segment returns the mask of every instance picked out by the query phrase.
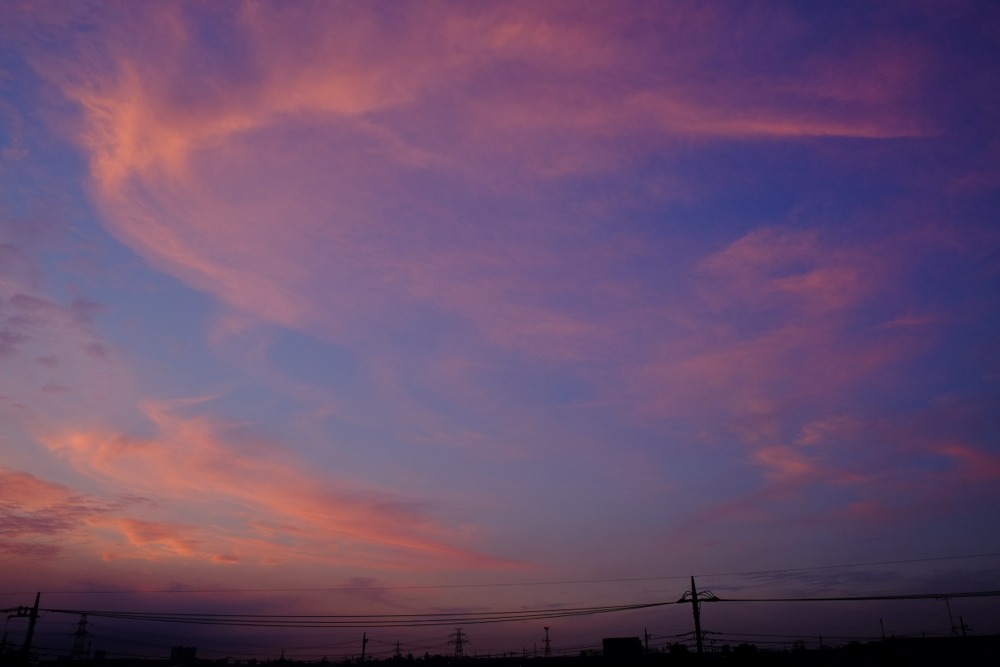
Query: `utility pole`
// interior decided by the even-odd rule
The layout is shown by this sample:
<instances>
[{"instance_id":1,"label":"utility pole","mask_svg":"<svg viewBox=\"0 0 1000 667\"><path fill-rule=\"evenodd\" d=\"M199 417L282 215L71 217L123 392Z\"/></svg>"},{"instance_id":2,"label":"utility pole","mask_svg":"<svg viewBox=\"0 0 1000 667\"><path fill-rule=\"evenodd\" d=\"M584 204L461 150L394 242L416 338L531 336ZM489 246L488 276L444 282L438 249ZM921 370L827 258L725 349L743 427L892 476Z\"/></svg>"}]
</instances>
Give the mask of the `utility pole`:
<instances>
[{"instance_id":1,"label":"utility pole","mask_svg":"<svg viewBox=\"0 0 1000 667\"><path fill-rule=\"evenodd\" d=\"M703 642L700 619L700 606L694 577L692 575L691 580L691 601L695 626L697 653L702 655L703 651Z\"/></svg>"},{"instance_id":2,"label":"utility pole","mask_svg":"<svg viewBox=\"0 0 1000 667\"><path fill-rule=\"evenodd\" d=\"M649 640L650 636L647 628L644 628L644 652L647 653L649 652Z\"/></svg>"},{"instance_id":3,"label":"utility pole","mask_svg":"<svg viewBox=\"0 0 1000 667\"><path fill-rule=\"evenodd\" d=\"M691 580L691 600L695 626L697 653L702 655L703 651L703 640L700 619L700 606L694 577L692 575Z\"/></svg>"},{"instance_id":4,"label":"utility pole","mask_svg":"<svg viewBox=\"0 0 1000 667\"><path fill-rule=\"evenodd\" d=\"M700 618L700 603L704 601L716 601L719 599L710 591L706 590L700 593L697 590L694 577L692 575L691 580L691 589L683 594L678 602L690 601L691 602L694 619L697 653L702 655L703 651L703 639Z\"/></svg>"},{"instance_id":5,"label":"utility pole","mask_svg":"<svg viewBox=\"0 0 1000 667\"><path fill-rule=\"evenodd\" d=\"M544 626L545 633L544 646L544 657L547 658L551 657L551 651L549 633L549 626Z\"/></svg>"},{"instance_id":6,"label":"utility pole","mask_svg":"<svg viewBox=\"0 0 1000 667\"><path fill-rule=\"evenodd\" d=\"M24 645L22 651L24 663L30 663L30 654L32 646L33 637L38 616L40 599L40 592L37 592L34 604L29 613L29 622Z\"/></svg>"},{"instance_id":7,"label":"utility pole","mask_svg":"<svg viewBox=\"0 0 1000 667\"><path fill-rule=\"evenodd\" d=\"M362 649L360 661L362 664L365 660L366 650L366 646L368 642L366 632L363 632Z\"/></svg>"}]
</instances>

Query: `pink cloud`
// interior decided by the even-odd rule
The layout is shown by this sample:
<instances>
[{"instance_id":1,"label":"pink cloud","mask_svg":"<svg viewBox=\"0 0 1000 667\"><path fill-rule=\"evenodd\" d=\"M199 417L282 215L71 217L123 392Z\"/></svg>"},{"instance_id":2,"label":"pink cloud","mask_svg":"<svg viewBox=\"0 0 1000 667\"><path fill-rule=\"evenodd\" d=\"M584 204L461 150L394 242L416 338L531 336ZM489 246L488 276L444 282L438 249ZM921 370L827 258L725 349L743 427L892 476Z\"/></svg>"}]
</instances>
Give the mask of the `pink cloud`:
<instances>
[{"instance_id":1,"label":"pink cloud","mask_svg":"<svg viewBox=\"0 0 1000 667\"><path fill-rule=\"evenodd\" d=\"M870 256L871 248L836 247L824 242L817 233L809 231L791 231L764 227L752 231L724 249L709 256L699 265L706 282L706 297L726 303L745 298L756 304L777 300L796 300L795 305L812 316L843 311L878 289L884 278Z\"/></svg>"},{"instance_id":2,"label":"pink cloud","mask_svg":"<svg viewBox=\"0 0 1000 667\"><path fill-rule=\"evenodd\" d=\"M873 424L856 400L874 388L891 393L899 385L901 362L913 358L933 341L943 323L939 317L914 317L909 305L901 302L899 312L881 305L894 298L916 255L927 251L923 240L910 239L886 249L875 243L856 245L831 242L815 231L761 228L748 233L700 261L692 276L692 296L672 313L675 324L647 359L637 362L628 375L629 394L650 424L664 419L681 420L705 431L701 447L742 454L761 473L763 486L804 498L839 497L828 512L851 502L874 502L867 485L908 478L918 486L929 480L920 470L893 471L886 466L914 444L885 424ZM882 321L869 319L869 312L881 312ZM898 490L904 496L913 492L913 486Z\"/></svg>"},{"instance_id":3,"label":"pink cloud","mask_svg":"<svg viewBox=\"0 0 1000 667\"><path fill-rule=\"evenodd\" d=\"M914 103L930 56L897 38L872 42L862 31L840 52L811 47L807 59L789 61L786 53L812 41L805 24L784 8L731 12L696 4L674 13L593 7L571 11L528 3L511 8L418 6L402 9L406 20L384 21L376 7L314 14L270 5L245 5L226 13L228 34L241 53L230 61L199 39L199 10L168 5L98 24L98 34L71 59L39 55L39 69L82 110L64 125L89 158L93 196L110 231L153 264L228 305L220 346L262 321L296 327L336 343L409 332L426 318L446 322L438 350L416 359L370 358L371 380L389 401L399 429L452 447L494 445L511 436L462 429L405 396L408 378L449 393L455 402L504 411L482 379L496 364L495 350L555 368L586 361L573 369L607 402L648 419L687 418L734 436L773 483L856 478L820 445L848 427L817 420L799 432L785 418L799 406L837 412L850 391L884 379L938 320L909 308L857 329L857 313L901 284L897 258L883 248L833 244L819 232L775 226L751 231L699 262L687 258L643 283L623 275L627 264L668 266L682 252L606 243L572 210L549 213L531 198L536 182L589 173L613 173L654 145L665 161L680 143L835 136L873 138L932 134L935 123ZM145 409L155 433L142 439L83 421L46 441L78 470L113 487L156 496L217 519L226 529L188 538L177 515L147 526L123 520L109 525L137 553L168 552L179 558L260 560L376 557L398 563L403 552L447 562L489 562L451 545L459 538L405 501L386 504L381 495L303 472L274 453L269 442L244 445L246 428L185 415L176 407L152 404ZM66 308L23 290L21 326ZM318 393L309 398L323 415L349 413L349 400ZM58 349L85 349L96 362L107 358L104 344L66 335ZM0 338L0 354L19 355L31 333L21 328ZM451 203L470 189L484 211ZM747 49L761 33L771 35L770 50ZM498 213L489 210L509 200L524 203ZM266 361L265 341L250 355ZM685 197L684 183L664 197ZM77 306L81 327L90 310ZM416 172L427 181L407 186Z\"/></svg>"},{"instance_id":4,"label":"pink cloud","mask_svg":"<svg viewBox=\"0 0 1000 667\"><path fill-rule=\"evenodd\" d=\"M840 119L826 111L807 112L776 109L762 101L757 107L743 108L738 116L733 108L686 104L669 94L646 93L637 96L628 102L640 114L655 119L665 130L683 135L738 138L838 137L886 138L904 136L921 136L928 132L920 122L904 118L894 122L872 117L859 120L854 113L842 113Z\"/></svg>"},{"instance_id":5,"label":"pink cloud","mask_svg":"<svg viewBox=\"0 0 1000 667\"><path fill-rule=\"evenodd\" d=\"M954 461L958 466L958 472L961 478L971 482L976 481L980 482L1000 479L1000 455L992 453L964 443L950 443L936 447L938 453Z\"/></svg>"},{"instance_id":6,"label":"pink cloud","mask_svg":"<svg viewBox=\"0 0 1000 667\"><path fill-rule=\"evenodd\" d=\"M649 413L667 414L723 404L743 415L764 415L781 405L790 406L828 396L843 396L844 389L866 380L913 354L926 341L927 329L896 326L901 320L889 310L885 320L859 327L858 313L884 299L906 270L902 254L881 250L878 244L855 245L833 244L815 232L759 227L702 260L693 274L693 299L686 302L682 329L659 346L649 360L633 374L633 385L648 397L646 404Z\"/></svg>"},{"instance_id":7,"label":"pink cloud","mask_svg":"<svg viewBox=\"0 0 1000 667\"><path fill-rule=\"evenodd\" d=\"M199 545L198 540L192 538L191 534L195 527L190 525L170 524L131 518L122 518L114 520L113 525L124 534L130 544L142 550L161 549L172 555L183 556L192 556L197 552Z\"/></svg>"},{"instance_id":8,"label":"pink cloud","mask_svg":"<svg viewBox=\"0 0 1000 667\"><path fill-rule=\"evenodd\" d=\"M27 473L0 467L0 537L0 552L18 555L30 555L40 558L56 558L73 542L83 539L85 523L114 511L114 503L75 492L63 485L47 481Z\"/></svg>"},{"instance_id":9,"label":"pink cloud","mask_svg":"<svg viewBox=\"0 0 1000 667\"><path fill-rule=\"evenodd\" d=\"M330 481L308 475L282 461L288 455L275 450L271 444L239 434L240 429L197 417L187 418L177 414L183 404L147 404L146 413L158 431L154 438L138 439L102 432L72 432L46 439L48 448L66 458L76 469L118 489L160 499L170 506L204 517L202 521L219 523L211 548L195 548L209 537L183 537L186 528L178 524L148 524L129 519L115 524L134 545L166 548L178 555L202 556L207 551L232 554L244 559L282 558L360 562L413 563L443 562L473 567L510 567L512 563L448 545L457 536L421 513L413 503L355 488L342 480L336 483L340 490L330 489Z\"/></svg>"},{"instance_id":10,"label":"pink cloud","mask_svg":"<svg viewBox=\"0 0 1000 667\"><path fill-rule=\"evenodd\" d=\"M197 41L197 14L168 7L120 18L119 26L105 26L98 67L72 67L40 57L40 66L83 110L84 129L77 137L89 153L96 196L112 232L156 265L254 316L293 326L316 328L310 297L318 289L311 275L338 283L351 275L357 297L337 296L336 312L318 325L335 331L344 326L343 311L366 314L373 302L405 304L427 298L476 319L503 344L540 346L594 326L541 304L481 321L486 309L472 310L458 280L469 263L445 251L431 255L421 237L391 223L366 190L403 191L393 174L417 163L449 177L521 181L525 163L560 174L568 169L551 165L575 163L586 169L613 169L620 161L606 142L641 133L717 136L890 135L907 123L859 112L874 104L890 106L911 88L914 75L902 56L878 58L893 84L842 87L834 97L850 99L850 112L825 113L828 90L850 77L877 80L865 65L872 50L891 53L893 46L862 47L851 70L827 74L822 58L842 63L842 54L820 54L799 76L737 85L741 63L731 54L736 71L713 86L690 86L688 74L720 56L704 46L739 23L762 22L789 44L803 38L798 21L776 9L737 17L709 8L687 8L679 18L655 11L645 18L683 46L674 53L655 29L639 39L655 39L658 59L649 77L619 75L648 65L628 13L595 9L572 15L528 4L502 11L481 7L441 14L431 6L404 9L408 20L388 25L374 8L358 9L347 22L336 12L298 13L267 6L233 10L229 30L246 55L237 61L217 63L210 87L187 66L211 46ZM146 21L170 27L151 43L134 39ZM292 136L330 136L334 150L308 142L282 147ZM443 103L457 109L446 131L438 124ZM518 63L522 74L516 81L502 73L501 63ZM530 246L496 248L498 256L516 257ZM498 169L495 158L508 150L517 163ZM499 283L515 289L521 284L508 269ZM326 174L322 189L307 185L315 173ZM482 76L494 76L504 85L478 86ZM834 283L849 276L815 275L810 278ZM484 281L471 284L468 291L488 289ZM429 266L436 267L432 276L419 275ZM855 126L844 118L867 118ZM615 89L612 96L594 77Z\"/></svg>"},{"instance_id":11,"label":"pink cloud","mask_svg":"<svg viewBox=\"0 0 1000 667\"><path fill-rule=\"evenodd\" d=\"M739 57L711 49L712 36L756 20L789 45L802 38L800 22L780 11L736 18L712 8L687 8L680 17L657 12L645 18L671 39L637 44L629 14L596 8L573 14L527 5L508 11L468 8L441 17L433 7L407 9L407 21L388 25L372 10L360 8L348 23L330 13L311 15L261 6L233 11L230 28L245 57L216 63L196 35L197 13L166 7L105 27L100 52L73 65L41 57L39 66L83 111L69 130L89 155L94 195L111 232L155 265L228 304L244 322L275 321L339 343L406 329L428 312L454 322L446 349L414 371L466 403L481 396L482 350L512 350L555 365L584 360L594 365L574 371L594 387L634 387L630 402L649 415L676 414L708 394L729 395L738 413L774 412L774 388L788 384L816 396L825 381L841 387L902 354L891 346L845 350L836 319L871 292L872 263L845 250L830 260L815 233L793 234L767 229L749 235L703 263L697 278L704 302L664 307L631 280L608 278L632 260L653 261L657 248L610 248L588 240L587 230L497 216L474 224L434 192L416 192L405 184L416 168L434 180L453 181L502 197L525 192L530 179L615 169L626 161L621 139L645 135L662 148L679 138L769 138L813 135L880 136L911 134L927 125L900 104L918 83L920 63L902 56L881 58L877 71L891 82L881 89L861 65L871 53L890 53L899 46L862 44L848 68L839 54L818 53L801 70L741 83ZM719 329L678 331L717 304L749 312L762 306L779 310L787 324L747 339ZM394 407L402 422L420 421L427 438L448 430L394 392ZM690 73L721 57L735 66L715 83L694 83ZM152 42L134 40L147 20L167 26ZM193 60L220 68L203 78L191 75ZM385 202L385 191L417 213L407 216ZM799 374L780 370L788 359L805 359ZM388 372L374 380L391 390L395 381ZM373 374L395 361L371 361ZM620 340L643 341L623 352ZM854 92L845 82L852 76L861 83ZM513 63L520 75L503 73Z\"/></svg>"},{"instance_id":12,"label":"pink cloud","mask_svg":"<svg viewBox=\"0 0 1000 667\"><path fill-rule=\"evenodd\" d=\"M0 467L0 477L3 481L4 496L2 501L11 506L15 506L21 509L31 511L69 502L74 496L66 486L46 481L28 473L20 472Z\"/></svg>"},{"instance_id":13,"label":"pink cloud","mask_svg":"<svg viewBox=\"0 0 1000 667\"><path fill-rule=\"evenodd\" d=\"M952 400L929 405L914 413L892 417L866 417L859 415L832 415L806 422L793 445L774 444L776 440L751 443L753 462L762 467L768 481L762 491L770 488L800 499L825 504L823 511L812 510L815 521L859 521L871 526L917 521L959 502L957 498L1000 477L1000 458L976 438L989 407ZM762 497L754 494L736 503L758 504ZM953 464L951 468L941 466L941 456Z\"/></svg>"},{"instance_id":14,"label":"pink cloud","mask_svg":"<svg viewBox=\"0 0 1000 667\"><path fill-rule=\"evenodd\" d=\"M813 477L818 473L814 464L802 451L792 447L784 446L768 446L757 449L754 453L755 461L768 468L770 476L775 479L791 479L805 477Z\"/></svg>"}]
</instances>

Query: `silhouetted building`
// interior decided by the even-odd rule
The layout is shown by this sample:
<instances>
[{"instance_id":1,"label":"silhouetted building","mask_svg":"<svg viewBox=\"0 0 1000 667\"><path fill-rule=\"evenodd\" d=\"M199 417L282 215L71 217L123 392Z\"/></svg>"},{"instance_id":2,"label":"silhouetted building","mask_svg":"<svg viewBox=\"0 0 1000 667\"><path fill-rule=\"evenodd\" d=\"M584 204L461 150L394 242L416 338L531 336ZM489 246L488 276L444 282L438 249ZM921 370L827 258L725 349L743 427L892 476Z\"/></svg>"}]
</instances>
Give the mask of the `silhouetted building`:
<instances>
[{"instance_id":1,"label":"silhouetted building","mask_svg":"<svg viewBox=\"0 0 1000 667\"><path fill-rule=\"evenodd\" d=\"M635 657L643 655L643 646L639 637L619 637L617 638L604 638L602 642L605 657L614 659Z\"/></svg>"},{"instance_id":2,"label":"silhouetted building","mask_svg":"<svg viewBox=\"0 0 1000 667\"><path fill-rule=\"evenodd\" d=\"M196 660L196 647L176 646L171 648L170 661L172 665L186 665L192 663Z\"/></svg>"}]
</instances>

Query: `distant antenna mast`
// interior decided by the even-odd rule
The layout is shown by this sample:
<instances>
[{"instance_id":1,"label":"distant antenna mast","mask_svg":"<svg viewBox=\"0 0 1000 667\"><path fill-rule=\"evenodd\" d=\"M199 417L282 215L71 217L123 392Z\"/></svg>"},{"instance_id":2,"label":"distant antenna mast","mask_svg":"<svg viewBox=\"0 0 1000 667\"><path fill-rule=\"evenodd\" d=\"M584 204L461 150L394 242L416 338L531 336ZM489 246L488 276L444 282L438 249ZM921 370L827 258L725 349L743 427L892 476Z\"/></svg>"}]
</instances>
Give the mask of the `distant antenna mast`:
<instances>
[{"instance_id":1,"label":"distant antenna mast","mask_svg":"<svg viewBox=\"0 0 1000 667\"><path fill-rule=\"evenodd\" d=\"M464 658L464 645L470 642L468 639L463 633L462 628L458 627L455 632L449 636L449 644L454 645L454 658L459 659Z\"/></svg>"},{"instance_id":2,"label":"distant antenna mast","mask_svg":"<svg viewBox=\"0 0 1000 667\"><path fill-rule=\"evenodd\" d=\"M549 626L544 626L545 633L544 646L544 657L548 659L551 655L551 650L549 634Z\"/></svg>"}]
</instances>

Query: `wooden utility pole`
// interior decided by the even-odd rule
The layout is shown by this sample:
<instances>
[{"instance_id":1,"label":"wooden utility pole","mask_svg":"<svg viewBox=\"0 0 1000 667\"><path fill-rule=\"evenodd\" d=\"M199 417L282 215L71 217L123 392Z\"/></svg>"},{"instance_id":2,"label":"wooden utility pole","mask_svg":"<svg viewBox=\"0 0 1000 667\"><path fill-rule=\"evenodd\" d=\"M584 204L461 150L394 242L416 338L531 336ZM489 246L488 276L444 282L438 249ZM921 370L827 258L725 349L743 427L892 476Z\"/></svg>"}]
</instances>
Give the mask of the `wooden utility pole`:
<instances>
[{"instance_id":1,"label":"wooden utility pole","mask_svg":"<svg viewBox=\"0 0 1000 667\"><path fill-rule=\"evenodd\" d=\"M29 621L25 640L22 652L22 657L25 664L29 664L34 632L39 612L40 592L37 592L34 604L29 613Z\"/></svg>"},{"instance_id":2,"label":"wooden utility pole","mask_svg":"<svg viewBox=\"0 0 1000 667\"><path fill-rule=\"evenodd\" d=\"M703 653L703 643L700 619L700 606L694 577L692 575L691 580L691 601L694 619L697 651L698 655Z\"/></svg>"},{"instance_id":3,"label":"wooden utility pole","mask_svg":"<svg viewBox=\"0 0 1000 667\"><path fill-rule=\"evenodd\" d=\"M710 591L706 590L699 593L697 589L694 577L692 575L691 580L691 589L683 594L678 603L689 601L691 602L695 626L695 635L698 655L703 653L703 639L700 620L700 603L703 601L718 601L718 598Z\"/></svg>"}]
</instances>

